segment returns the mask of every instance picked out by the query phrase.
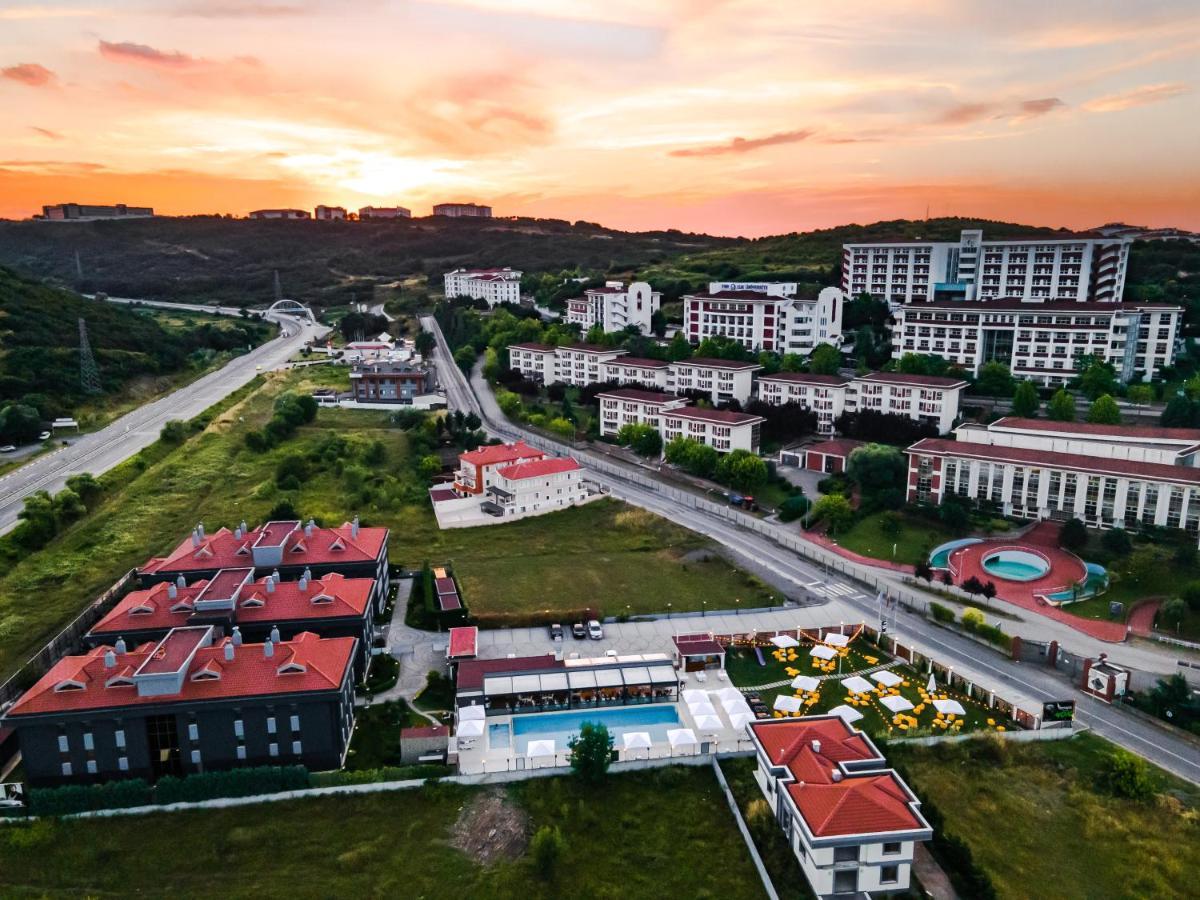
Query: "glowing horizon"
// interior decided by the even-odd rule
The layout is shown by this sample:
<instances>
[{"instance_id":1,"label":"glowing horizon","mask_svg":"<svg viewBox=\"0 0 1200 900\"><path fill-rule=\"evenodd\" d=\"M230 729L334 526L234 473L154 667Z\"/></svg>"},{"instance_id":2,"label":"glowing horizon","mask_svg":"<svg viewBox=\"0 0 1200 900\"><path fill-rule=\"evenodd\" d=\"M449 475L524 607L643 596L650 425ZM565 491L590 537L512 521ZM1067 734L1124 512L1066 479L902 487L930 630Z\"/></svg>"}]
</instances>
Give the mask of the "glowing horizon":
<instances>
[{"instance_id":1,"label":"glowing horizon","mask_svg":"<svg viewBox=\"0 0 1200 900\"><path fill-rule=\"evenodd\" d=\"M959 215L1083 229L1110 221L1200 229L1200 107L1197 96L1200 8L1186 2L1127 3L1078 0L1057 3L908 0L854 6L814 1L783 10L764 0L354 0L17 0L0 11L0 97L8 126L0 136L0 217L23 218L59 202L148 204L161 214L244 213L258 207L404 206L423 216L435 202L468 201L492 205L497 214L582 219L627 229L665 228L753 236L885 219Z\"/></svg>"}]
</instances>

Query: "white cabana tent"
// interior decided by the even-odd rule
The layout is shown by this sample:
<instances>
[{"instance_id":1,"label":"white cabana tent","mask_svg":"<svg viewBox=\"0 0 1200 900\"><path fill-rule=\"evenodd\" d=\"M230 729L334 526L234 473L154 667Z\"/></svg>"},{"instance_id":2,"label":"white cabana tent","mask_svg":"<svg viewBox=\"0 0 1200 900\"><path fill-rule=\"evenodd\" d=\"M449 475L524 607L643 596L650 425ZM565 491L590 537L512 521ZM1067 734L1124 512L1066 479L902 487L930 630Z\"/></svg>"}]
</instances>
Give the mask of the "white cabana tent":
<instances>
[{"instance_id":1,"label":"white cabana tent","mask_svg":"<svg viewBox=\"0 0 1200 900\"><path fill-rule=\"evenodd\" d=\"M770 643L781 649L787 649L794 648L799 646L799 641L788 635L778 635L770 639Z\"/></svg>"},{"instance_id":2,"label":"white cabana tent","mask_svg":"<svg viewBox=\"0 0 1200 900\"><path fill-rule=\"evenodd\" d=\"M485 730L485 721L482 719L469 719L460 722L456 734L459 738L470 738L482 736Z\"/></svg>"},{"instance_id":3,"label":"white cabana tent","mask_svg":"<svg viewBox=\"0 0 1200 900\"><path fill-rule=\"evenodd\" d=\"M837 654L836 650L828 646L822 645L815 645L810 651L810 656L825 660L832 660Z\"/></svg>"},{"instance_id":4,"label":"white cabana tent","mask_svg":"<svg viewBox=\"0 0 1200 900\"><path fill-rule=\"evenodd\" d=\"M928 693L933 694L937 689L936 680L934 675L931 671L927 684L926 689Z\"/></svg>"},{"instance_id":5,"label":"white cabana tent","mask_svg":"<svg viewBox=\"0 0 1200 900\"><path fill-rule=\"evenodd\" d=\"M750 722L755 721L755 716L750 711L736 713L730 716L730 724L734 731L738 732L742 732Z\"/></svg>"},{"instance_id":6,"label":"white cabana tent","mask_svg":"<svg viewBox=\"0 0 1200 900\"><path fill-rule=\"evenodd\" d=\"M690 705L696 702L708 702L708 692L698 689L685 689L681 694L683 701Z\"/></svg>"},{"instance_id":7,"label":"white cabana tent","mask_svg":"<svg viewBox=\"0 0 1200 900\"><path fill-rule=\"evenodd\" d=\"M716 716L716 708L711 704L706 701L694 704L689 704L688 708L694 719L703 716Z\"/></svg>"},{"instance_id":8,"label":"white cabana tent","mask_svg":"<svg viewBox=\"0 0 1200 900\"><path fill-rule=\"evenodd\" d=\"M859 676L853 676L845 679L843 682L844 687L849 691L856 694L865 694L873 691L874 687L869 681Z\"/></svg>"},{"instance_id":9,"label":"white cabana tent","mask_svg":"<svg viewBox=\"0 0 1200 900\"><path fill-rule=\"evenodd\" d=\"M863 714L849 706L845 705L840 705L830 710L828 714L840 716L847 724L851 724L863 718Z\"/></svg>"},{"instance_id":10,"label":"white cabana tent","mask_svg":"<svg viewBox=\"0 0 1200 900\"><path fill-rule=\"evenodd\" d=\"M649 750L652 744L651 736L645 732L627 732L622 735L622 747L623 751L627 752L640 749Z\"/></svg>"},{"instance_id":11,"label":"white cabana tent","mask_svg":"<svg viewBox=\"0 0 1200 900\"><path fill-rule=\"evenodd\" d=\"M549 759L553 762L556 756L556 746L554 741L546 739L544 740L531 740L527 746L526 755L531 761L531 766L536 767L536 761L540 759Z\"/></svg>"},{"instance_id":12,"label":"white cabana tent","mask_svg":"<svg viewBox=\"0 0 1200 900\"><path fill-rule=\"evenodd\" d=\"M793 696L782 694L776 696L773 707L776 710L790 713L795 712L799 712L803 705L801 700Z\"/></svg>"},{"instance_id":13,"label":"white cabana tent","mask_svg":"<svg viewBox=\"0 0 1200 900\"><path fill-rule=\"evenodd\" d=\"M733 687L726 687L712 693L724 706L733 701L740 701L744 699L742 692Z\"/></svg>"},{"instance_id":14,"label":"white cabana tent","mask_svg":"<svg viewBox=\"0 0 1200 900\"><path fill-rule=\"evenodd\" d=\"M697 746L698 742L695 734L692 729L683 728L681 729L671 729L667 731L667 737L672 751L685 747Z\"/></svg>"},{"instance_id":15,"label":"white cabana tent","mask_svg":"<svg viewBox=\"0 0 1200 900\"><path fill-rule=\"evenodd\" d=\"M710 715L702 715L694 717L694 722L696 729L705 732L711 732L720 730L724 727L720 719L714 714Z\"/></svg>"},{"instance_id":16,"label":"white cabana tent","mask_svg":"<svg viewBox=\"0 0 1200 900\"><path fill-rule=\"evenodd\" d=\"M890 670L880 670L871 675L872 679L883 686L889 688L894 687L902 683L903 678Z\"/></svg>"},{"instance_id":17,"label":"white cabana tent","mask_svg":"<svg viewBox=\"0 0 1200 900\"><path fill-rule=\"evenodd\" d=\"M842 633L832 632L824 635L823 642L831 646L838 647L843 647L848 645L850 638Z\"/></svg>"},{"instance_id":18,"label":"white cabana tent","mask_svg":"<svg viewBox=\"0 0 1200 900\"><path fill-rule=\"evenodd\" d=\"M878 701L888 709L894 713L902 712L913 709L913 704L908 700L901 696L885 696Z\"/></svg>"},{"instance_id":19,"label":"white cabana tent","mask_svg":"<svg viewBox=\"0 0 1200 900\"><path fill-rule=\"evenodd\" d=\"M794 689L810 692L816 691L820 684L820 679L812 676L804 675L799 675L792 681L790 686Z\"/></svg>"},{"instance_id":20,"label":"white cabana tent","mask_svg":"<svg viewBox=\"0 0 1200 900\"><path fill-rule=\"evenodd\" d=\"M933 706L938 712L944 714L961 715L965 715L965 708L957 701L950 698L945 700L933 700Z\"/></svg>"},{"instance_id":21,"label":"white cabana tent","mask_svg":"<svg viewBox=\"0 0 1200 900\"><path fill-rule=\"evenodd\" d=\"M470 705L459 707L458 714L459 721L462 722L473 719L483 719L487 716L484 707L478 704Z\"/></svg>"}]
</instances>

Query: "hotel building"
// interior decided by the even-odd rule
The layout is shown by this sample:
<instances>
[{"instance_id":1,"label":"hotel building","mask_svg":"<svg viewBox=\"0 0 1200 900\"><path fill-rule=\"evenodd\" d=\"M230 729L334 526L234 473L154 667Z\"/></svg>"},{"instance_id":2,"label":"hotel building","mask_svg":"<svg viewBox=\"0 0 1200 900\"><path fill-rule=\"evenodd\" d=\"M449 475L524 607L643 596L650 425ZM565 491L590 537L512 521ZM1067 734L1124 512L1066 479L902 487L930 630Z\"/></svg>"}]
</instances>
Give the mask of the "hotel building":
<instances>
[{"instance_id":1,"label":"hotel building","mask_svg":"<svg viewBox=\"0 0 1200 900\"><path fill-rule=\"evenodd\" d=\"M522 272L506 267L476 270L458 269L444 274L444 296L448 299L463 297L485 300L490 308L502 303L520 304L520 283Z\"/></svg>"},{"instance_id":2,"label":"hotel building","mask_svg":"<svg viewBox=\"0 0 1200 900\"><path fill-rule=\"evenodd\" d=\"M585 332L597 324L606 332L620 332L633 325L643 335L650 335L652 316L659 310L661 303L661 293L652 290L647 282L635 282L626 287L621 281L609 281L603 287L586 289L583 297L567 300L566 322L576 324Z\"/></svg>"},{"instance_id":3,"label":"hotel building","mask_svg":"<svg viewBox=\"0 0 1200 900\"><path fill-rule=\"evenodd\" d=\"M783 295L783 291L796 289L795 283L759 283L713 282L705 293L684 296L684 334L691 343L696 344L709 337L725 337L738 342L749 349L806 355L823 342L839 347L842 337L843 292L837 288L824 288L815 299Z\"/></svg>"},{"instance_id":4,"label":"hotel building","mask_svg":"<svg viewBox=\"0 0 1200 900\"><path fill-rule=\"evenodd\" d=\"M959 414L962 393L968 383L959 379L888 372L874 372L848 379L842 377L801 373L779 373L758 378L758 399L776 405L797 403L817 413L819 433L830 434L835 430L835 422L843 413L870 410L884 414L901 416L936 426L940 435L949 432Z\"/></svg>"}]
</instances>

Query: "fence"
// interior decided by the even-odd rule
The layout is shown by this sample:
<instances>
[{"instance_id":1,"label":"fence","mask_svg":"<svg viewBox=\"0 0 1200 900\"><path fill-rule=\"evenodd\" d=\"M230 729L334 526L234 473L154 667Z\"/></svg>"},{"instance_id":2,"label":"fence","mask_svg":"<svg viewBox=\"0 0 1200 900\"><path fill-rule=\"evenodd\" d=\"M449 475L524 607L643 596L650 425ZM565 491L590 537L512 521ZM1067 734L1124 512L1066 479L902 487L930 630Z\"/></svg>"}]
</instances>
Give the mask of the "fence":
<instances>
[{"instance_id":1,"label":"fence","mask_svg":"<svg viewBox=\"0 0 1200 900\"><path fill-rule=\"evenodd\" d=\"M136 575L136 569L131 569L88 606L79 615L48 642L0 686L0 712L16 700L61 657L77 649L84 634L115 606L116 602L125 594Z\"/></svg>"}]
</instances>

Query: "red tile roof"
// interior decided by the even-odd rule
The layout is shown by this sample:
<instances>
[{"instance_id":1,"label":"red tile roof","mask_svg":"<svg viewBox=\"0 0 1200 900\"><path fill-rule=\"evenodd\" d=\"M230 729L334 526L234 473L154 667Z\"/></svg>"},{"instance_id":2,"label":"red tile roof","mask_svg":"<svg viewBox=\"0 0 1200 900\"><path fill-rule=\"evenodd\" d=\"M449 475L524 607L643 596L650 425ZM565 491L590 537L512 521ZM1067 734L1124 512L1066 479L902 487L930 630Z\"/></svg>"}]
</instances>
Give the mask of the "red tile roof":
<instances>
[{"instance_id":1,"label":"red tile roof","mask_svg":"<svg viewBox=\"0 0 1200 900\"><path fill-rule=\"evenodd\" d=\"M627 354L628 351L620 348L610 347L601 345L581 343L575 343L564 346L560 349L595 354L608 353L612 353L620 355Z\"/></svg>"},{"instance_id":2,"label":"red tile roof","mask_svg":"<svg viewBox=\"0 0 1200 900\"><path fill-rule=\"evenodd\" d=\"M631 357L620 357L606 363L607 365L654 369L663 369L669 367L670 362L665 360Z\"/></svg>"},{"instance_id":3,"label":"red tile roof","mask_svg":"<svg viewBox=\"0 0 1200 900\"><path fill-rule=\"evenodd\" d=\"M253 565L252 547L257 543L261 546L283 544L284 550L282 565L294 565L372 562L378 558L388 540L388 529L381 527L359 527L357 537L353 536L353 527L349 522L335 528L314 527L312 537L307 537L300 523L276 523L257 529L251 529L239 539L232 530L224 528L199 540L199 546L195 546L190 536L180 543L172 553L165 557L151 558L140 571L149 574L234 568Z\"/></svg>"},{"instance_id":4,"label":"red tile roof","mask_svg":"<svg viewBox=\"0 0 1200 900\"><path fill-rule=\"evenodd\" d=\"M681 401L685 399L677 395L664 392L634 388L619 388L597 394L597 398L604 398L635 401L654 404L662 404Z\"/></svg>"},{"instance_id":5,"label":"red tile roof","mask_svg":"<svg viewBox=\"0 0 1200 900\"><path fill-rule=\"evenodd\" d=\"M1200 468L1189 467L1050 451L1008 447L944 439L926 438L909 447L906 452L911 455L954 456L985 460L1026 464L1035 466L1096 474L1123 476L1134 476L1182 484L1200 484Z\"/></svg>"},{"instance_id":6,"label":"red tile roof","mask_svg":"<svg viewBox=\"0 0 1200 900\"><path fill-rule=\"evenodd\" d=\"M1200 443L1200 429L1188 428L1172 428L1132 425L1107 425L1083 422L1066 422L1008 416L991 423L989 430L996 428L1008 428L1049 432L1060 432L1099 437L1125 438L1150 441L1163 440L1190 444Z\"/></svg>"},{"instance_id":7,"label":"red tile roof","mask_svg":"<svg viewBox=\"0 0 1200 900\"><path fill-rule=\"evenodd\" d=\"M556 349L555 345L533 342L528 342L508 345L508 350L519 349L545 353L553 353Z\"/></svg>"},{"instance_id":8,"label":"red tile roof","mask_svg":"<svg viewBox=\"0 0 1200 900\"><path fill-rule=\"evenodd\" d=\"M759 363L752 361L740 361L715 358L690 358L677 361L674 365L681 366L694 366L717 369L738 370L757 370L763 368Z\"/></svg>"},{"instance_id":9,"label":"red tile roof","mask_svg":"<svg viewBox=\"0 0 1200 900\"><path fill-rule=\"evenodd\" d=\"M725 647L716 640L711 633L703 633L699 634L673 635L673 642L681 655L719 655L726 652Z\"/></svg>"},{"instance_id":10,"label":"red tile roof","mask_svg":"<svg viewBox=\"0 0 1200 900\"><path fill-rule=\"evenodd\" d=\"M462 692L468 690L482 690L485 675L501 673L508 674L535 671L552 671L566 668L563 661L555 659L554 655L550 653L538 656L477 660L464 660L457 665L457 691Z\"/></svg>"},{"instance_id":11,"label":"red tile roof","mask_svg":"<svg viewBox=\"0 0 1200 900\"><path fill-rule=\"evenodd\" d=\"M509 480L516 480L549 476L582 469L580 465L573 457L549 458L540 460L515 464L498 470L497 474Z\"/></svg>"},{"instance_id":12,"label":"red tile roof","mask_svg":"<svg viewBox=\"0 0 1200 900\"><path fill-rule=\"evenodd\" d=\"M477 652L478 628L474 626L449 628L448 657L452 659L463 657L474 657Z\"/></svg>"},{"instance_id":13,"label":"red tile roof","mask_svg":"<svg viewBox=\"0 0 1200 900\"><path fill-rule=\"evenodd\" d=\"M859 447L864 446L865 442L852 439L833 439L810 445L804 448L804 452L811 452L847 458L851 452Z\"/></svg>"},{"instance_id":14,"label":"red tile roof","mask_svg":"<svg viewBox=\"0 0 1200 900\"><path fill-rule=\"evenodd\" d=\"M758 423L764 421L763 417L745 413L696 407L683 407L662 412L664 417L678 417L721 424L734 425L744 425Z\"/></svg>"},{"instance_id":15,"label":"red tile roof","mask_svg":"<svg viewBox=\"0 0 1200 900\"><path fill-rule=\"evenodd\" d=\"M539 459L545 457L545 453L530 446L523 441L519 441L509 444L485 445L475 450L461 454L459 458L462 463L478 465L491 465L503 463L511 463L526 459Z\"/></svg>"},{"instance_id":16,"label":"red tile roof","mask_svg":"<svg viewBox=\"0 0 1200 900\"><path fill-rule=\"evenodd\" d=\"M916 814L910 804L912 797L894 772L882 774L845 776L841 782L825 784L808 783L788 785L787 790L814 836L821 837L918 831L928 827Z\"/></svg>"},{"instance_id":17,"label":"red tile roof","mask_svg":"<svg viewBox=\"0 0 1200 900\"><path fill-rule=\"evenodd\" d=\"M275 644L273 656L266 658L262 644L245 644L235 648L234 660L225 660L225 647L229 639L196 650L183 678L179 693L168 695L140 696L132 675L149 660L156 670L181 661L170 635L159 644L167 644L165 659L152 660L159 646L149 642L127 653L116 655L115 667L105 667L105 655L111 648L102 645L84 655L64 657L15 703L6 715L14 717L32 715L161 704L178 701L197 701L338 690L353 660L356 638L321 638L311 633L300 633L291 640ZM184 638L173 641L190 650L195 640L184 631ZM216 678L195 679L196 672L216 673ZM76 689L54 690L64 683L81 685Z\"/></svg>"},{"instance_id":18,"label":"red tile roof","mask_svg":"<svg viewBox=\"0 0 1200 900\"><path fill-rule=\"evenodd\" d=\"M433 502L439 502L459 499L458 495L450 488L440 487L430 488L430 497Z\"/></svg>"},{"instance_id":19,"label":"red tile roof","mask_svg":"<svg viewBox=\"0 0 1200 900\"><path fill-rule=\"evenodd\" d=\"M864 375L856 376L855 381L872 383L886 383L904 386L908 385L924 387L935 387L944 388L965 387L967 382L961 379L936 376L918 375L895 372L872 372Z\"/></svg>"},{"instance_id":20,"label":"red tile roof","mask_svg":"<svg viewBox=\"0 0 1200 900\"><path fill-rule=\"evenodd\" d=\"M760 381L821 385L822 386L843 386L851 380L840 375L829 375L792 372L780 372L772 375L764 375L759 377Z\"/></svg>"}]
</instances>

